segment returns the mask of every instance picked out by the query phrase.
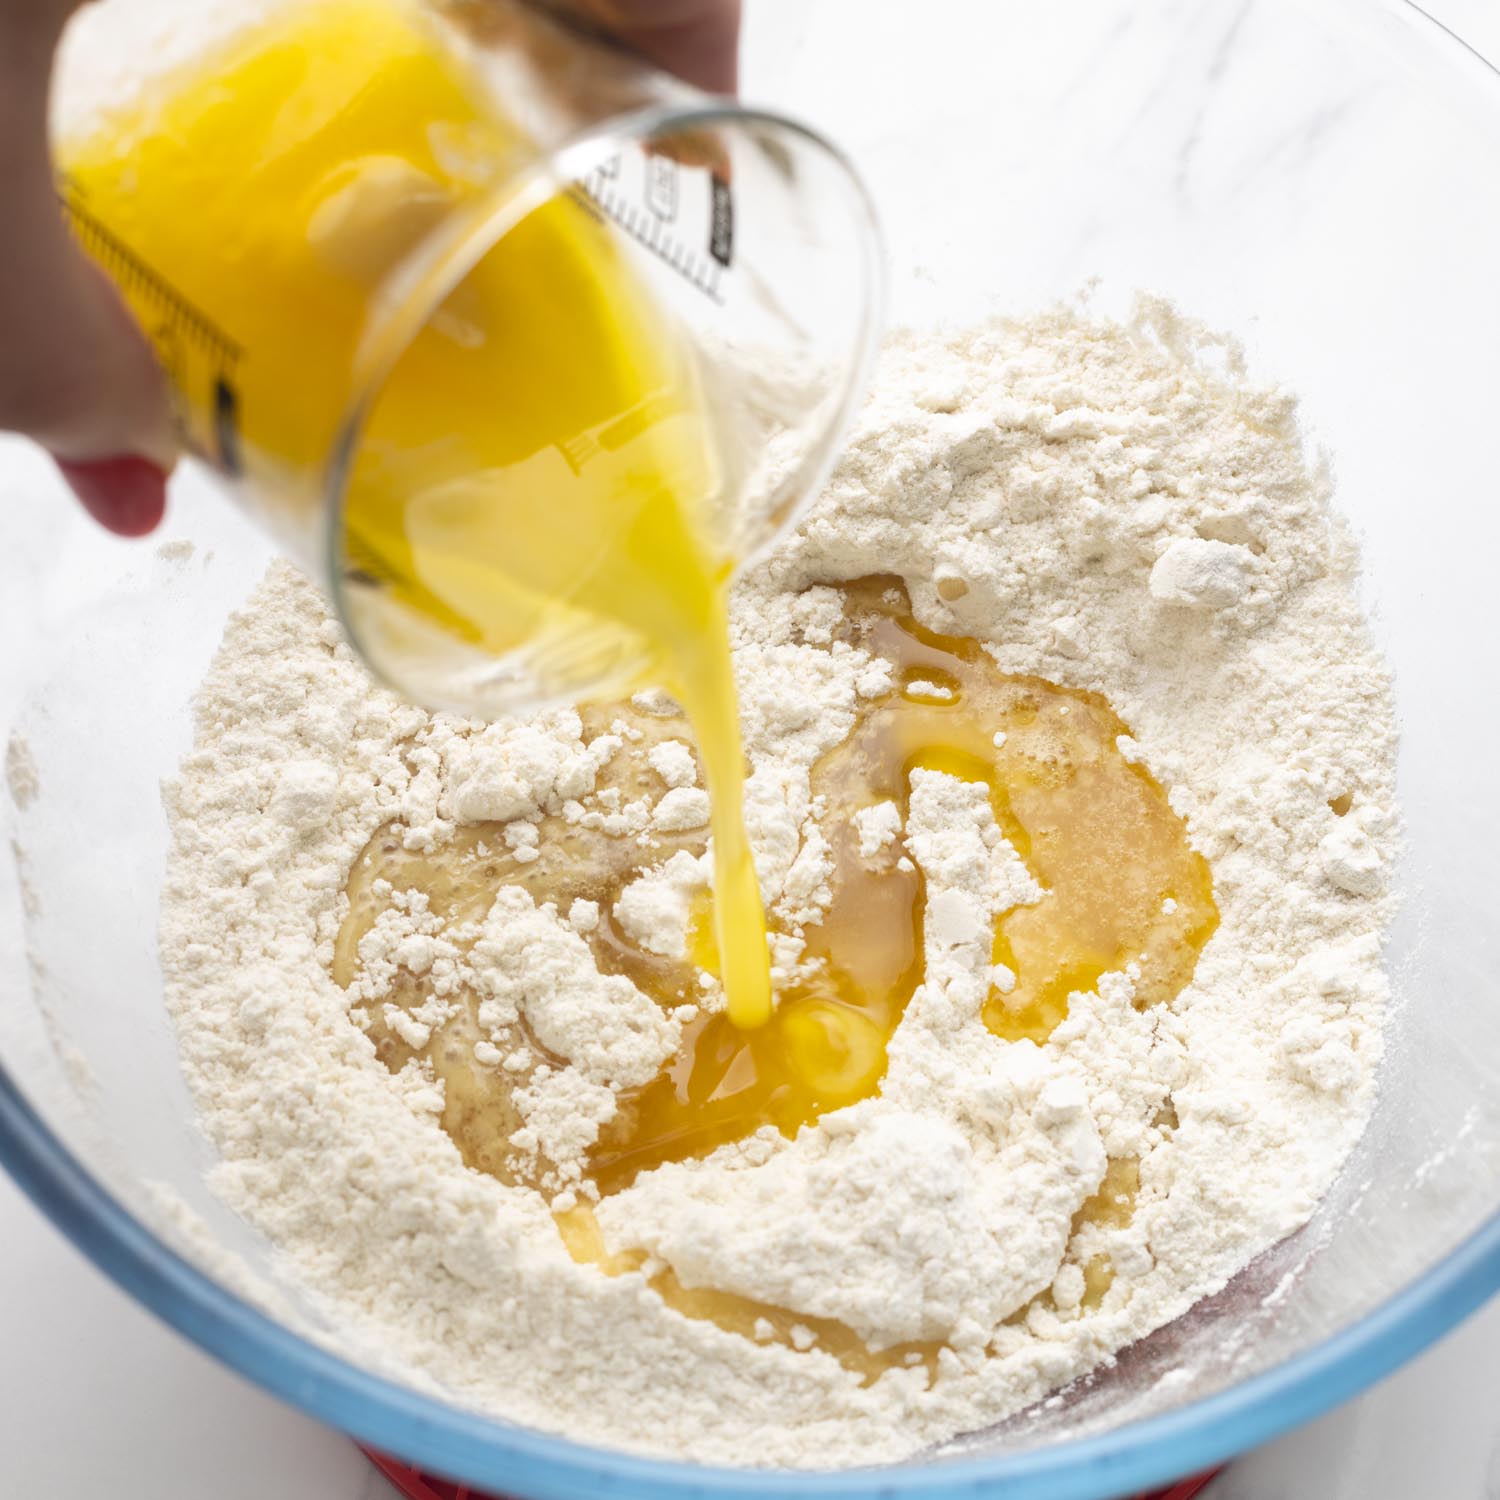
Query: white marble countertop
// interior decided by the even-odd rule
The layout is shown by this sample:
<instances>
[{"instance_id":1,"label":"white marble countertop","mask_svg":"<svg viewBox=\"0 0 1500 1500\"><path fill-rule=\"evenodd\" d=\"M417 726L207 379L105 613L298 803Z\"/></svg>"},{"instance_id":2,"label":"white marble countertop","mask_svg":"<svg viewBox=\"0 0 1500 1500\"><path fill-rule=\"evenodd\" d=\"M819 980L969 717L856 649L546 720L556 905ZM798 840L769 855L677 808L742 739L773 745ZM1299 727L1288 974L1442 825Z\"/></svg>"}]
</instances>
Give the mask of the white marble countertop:
<instances>
[{"instance_id":1,"label":"white marble countertop","mask_svg":"<svg viewBox=\"0 0 1500 1500\"><path fill-rule=\"evenodd\" d=\"M383 1500L393 1492L346 1439L319 1427L230 1374L143 1312L101 1276L0 1175L0 1494L64 1500L147 1500L204 1495L220 1500ZM1205 1493L1211 1500L1500 1500L1500 1304L1495 1302L1420 1358L1365 1396L1233 1464ZM1424 8L1488 57L1500 59L1500 0L1425 0Z\"/></svg>"}]
</instances>

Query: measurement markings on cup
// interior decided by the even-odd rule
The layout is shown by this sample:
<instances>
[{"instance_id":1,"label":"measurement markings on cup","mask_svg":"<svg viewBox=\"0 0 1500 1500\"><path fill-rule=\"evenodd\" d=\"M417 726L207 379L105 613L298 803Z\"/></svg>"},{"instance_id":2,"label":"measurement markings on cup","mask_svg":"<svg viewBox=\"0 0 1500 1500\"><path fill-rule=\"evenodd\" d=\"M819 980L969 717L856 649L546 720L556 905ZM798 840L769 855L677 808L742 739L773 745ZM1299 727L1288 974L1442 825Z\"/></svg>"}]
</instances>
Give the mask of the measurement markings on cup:
<instances>
[{"instance_id":1,"label":"measurement markings on cup","mask_svg":"<svg viewBox=\"0 0 1500 1500\"><path fill-rule=\"evenodd\" d=\"M239 401L235 373L244 349L88 209L77 186L64 178L58 195L78 242L127 295L148 306L156 322L147 330L174 387L188 384L183 366L190 350L206 362L213 442L207 455L231 476L242 472L239 444ZM185 413L177 411L178 425L192 437Z\"/></svg>"},{"instance_id":2,"label":"measurement markings on cup","mask_svg":"<svg viewBox=\"0 0 1500 1500\"><path fill-rule=\"evenodd\" d=\"M602 214L709 299L721 306L724 300L721 286L722 266L692 251L668 226L668 220L659 212L647 212L612 183L618 171L595 169L574 184L574 194L578 201ZM672 210L676 213L677 203L674 183Z\"/></svg>"}]
</instances>

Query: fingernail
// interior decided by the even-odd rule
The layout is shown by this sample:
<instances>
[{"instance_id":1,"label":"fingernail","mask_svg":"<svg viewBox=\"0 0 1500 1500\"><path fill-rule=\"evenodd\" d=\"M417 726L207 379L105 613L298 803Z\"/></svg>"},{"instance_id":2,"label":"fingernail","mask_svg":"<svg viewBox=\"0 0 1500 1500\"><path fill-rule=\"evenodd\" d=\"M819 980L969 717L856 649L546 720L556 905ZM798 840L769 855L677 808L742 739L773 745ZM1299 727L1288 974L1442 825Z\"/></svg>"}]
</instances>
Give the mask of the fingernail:
<instances>
[{"instance_id":1,"label":"fingernail","mask_svg":"<svg viewBox=\"0 0 1500 1500\"><path fill-rule=\"evenodd\" d=\"M140 537L150 533L161 521L165 508L166 472L157 465L137 455L121 455L105 459L79 462L54 457L54 462L87 511L100 525L121 536Z\"/></svg>"}]
</instances>

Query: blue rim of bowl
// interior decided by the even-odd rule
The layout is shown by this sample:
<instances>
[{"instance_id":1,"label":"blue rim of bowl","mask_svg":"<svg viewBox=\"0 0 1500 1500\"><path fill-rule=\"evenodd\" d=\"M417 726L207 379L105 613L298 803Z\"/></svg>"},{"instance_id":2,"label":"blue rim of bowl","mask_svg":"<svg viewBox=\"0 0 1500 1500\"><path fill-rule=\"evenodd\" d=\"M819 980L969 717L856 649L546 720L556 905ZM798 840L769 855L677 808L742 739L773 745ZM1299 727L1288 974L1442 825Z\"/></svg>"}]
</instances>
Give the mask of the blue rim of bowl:
<instances>
[{"instance_id":1,"label":"blue rim of bowl","mask_svg":"<svg viewBox=\"0 0 1500 1500\"><path fill-rule=\"evenodd\" d=\"M371 1446L467 1483L540 1500L570 1500L582 1493L626 1500L829 1497L1000 1496L1010 1500L1095 1500L1151 1487L1209 1467L1300 1425L1365 1389L1426 1348L1500 1290L1500 1211L1393 1297L1339 1331L1272 1368L1170 1413L1131 1422L1104 1434L1035 1450L870 1469L818 1473L712 1468L636 1457L517 1427L446 1405L355 1367L284 1327L208 1277L156 1238L81 1164L37 1113L5 1067L0 1064L0 1162L40 1211L109 1278L201 1349L296 1408ZM1413 0L1386 0L1383 9L1441 38L1459 63L1494 87L1500 71Z\"/></svg>"},{"instance_id":2,"label":"blue rim of bowl","mask_svg":"<svg viewBox=\"0 0 1500 1500\"><path fill-rule=\"evenodd\" d=\"M1428 1346L1500 1288L1500 1213L1393 1298L1334 1335L1278 1366L1174 1412L1131 1423L1101 1435L1033 1451L883 1468L816 1473L713 1468L636 1457L505 1424L437 1402L351 1365L292 1332L228 1291L162 1244L77 1161L21 1094L9 1072L0 1066L0 1159L33 1202L100 1270L180 1333L243 1375L301 1410L364 1443L469 1484L546 1500L598 1494L627 1500L819 1497L982 1496L1003 1493L1011 1500L1089 1500L1144 1489L1213 1465L1308 1420L1355 1394Z\"/></svg>"}]
</instances>

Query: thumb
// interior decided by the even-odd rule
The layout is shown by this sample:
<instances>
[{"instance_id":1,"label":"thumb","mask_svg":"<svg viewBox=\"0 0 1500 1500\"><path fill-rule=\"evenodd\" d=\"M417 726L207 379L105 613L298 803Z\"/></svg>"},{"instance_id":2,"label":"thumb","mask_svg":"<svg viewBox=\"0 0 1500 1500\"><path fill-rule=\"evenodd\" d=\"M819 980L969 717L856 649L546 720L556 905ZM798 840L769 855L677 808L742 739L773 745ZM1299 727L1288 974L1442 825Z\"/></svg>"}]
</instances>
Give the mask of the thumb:
<instances>
[{"instance_id":1,"label":"thumb","mask_svg":"<svg viewBox=\"0 0 1500 1500\"><path fill-rule=\"evenodd\" d=\"M176 454L165 379L146 341L110 283L82 253L65 226L55 190L47 137L49 76L66 4L0 4L0 188L6 195L8 226L0 251L0 426L32 437L50 451L93 516L112 529L135 535L153 528L163 509L165 472Z\"/></svg>"},{"instance_id":2,"label":"thumb","mask_svg":"<svg viewBox=\"0 0 1500 1500\"><path fill-rule=\"evenodd\" d=\"M704 90L733 95L737 86L737 56L741 0L581 0L575 8L652 62Z\"/></svg>"}]
</instances>

